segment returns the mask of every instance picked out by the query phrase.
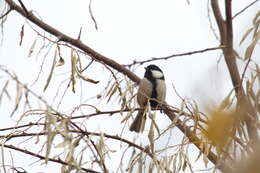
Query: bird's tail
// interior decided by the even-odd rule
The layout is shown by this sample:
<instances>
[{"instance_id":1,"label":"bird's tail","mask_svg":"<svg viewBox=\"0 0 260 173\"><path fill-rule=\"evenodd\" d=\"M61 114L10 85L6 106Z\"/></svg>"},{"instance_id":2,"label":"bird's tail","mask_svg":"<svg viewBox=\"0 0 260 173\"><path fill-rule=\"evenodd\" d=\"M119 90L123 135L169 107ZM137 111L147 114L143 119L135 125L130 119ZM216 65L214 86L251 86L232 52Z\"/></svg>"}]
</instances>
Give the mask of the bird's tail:
<instances>
[{"instance_id":1,"label":"bird's tail","mask_svg":"<svg viewBox=\"0 0 260 173\"><path fill-rule=\"evenodd\" d=\"M130 127L130 131L134 131L138 133L143 132L145 124L146 118L146 114L145 116L144 110L140 110L132 123Z\"/></svg>"}]
</instances>

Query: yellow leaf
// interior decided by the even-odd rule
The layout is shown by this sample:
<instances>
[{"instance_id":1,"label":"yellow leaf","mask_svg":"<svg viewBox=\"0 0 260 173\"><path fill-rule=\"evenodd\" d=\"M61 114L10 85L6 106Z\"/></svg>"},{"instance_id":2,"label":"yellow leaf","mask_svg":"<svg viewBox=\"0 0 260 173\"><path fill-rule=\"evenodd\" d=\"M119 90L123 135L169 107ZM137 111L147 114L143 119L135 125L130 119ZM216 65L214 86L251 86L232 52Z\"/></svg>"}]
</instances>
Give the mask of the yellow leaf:
<instances>
[{"instance_id":1,"label":"yellow leaf","mask_svg":"<svg viewBox=\"0 0 260 173\"><path fill-rule=\"evenodd\" d=\"M211 119L208 123L208 127L206 132L205 133L206 137L211 141L212 141L215 146L219 149L221 150L227 143L229 138L231 135L231 130L233 126L234 122L234 115L235 114L226 112L219 110L213 110L211 114L212 118Z\"/></svg>"}]
</instances>

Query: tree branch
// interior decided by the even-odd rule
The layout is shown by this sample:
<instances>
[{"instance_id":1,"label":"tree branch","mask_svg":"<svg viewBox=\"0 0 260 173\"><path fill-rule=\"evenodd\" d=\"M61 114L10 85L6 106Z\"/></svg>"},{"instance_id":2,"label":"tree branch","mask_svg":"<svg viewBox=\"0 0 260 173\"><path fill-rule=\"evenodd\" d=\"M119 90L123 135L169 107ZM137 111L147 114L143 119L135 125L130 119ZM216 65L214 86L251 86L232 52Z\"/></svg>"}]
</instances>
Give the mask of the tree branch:
<instances>
[{"instance_id":1,"label":"tree branch","mask_svg":"<svg viewBox=\"0 0 260 173\"><path fill-rule=\"evenodd\" d=\"M165 60L166 60L176 57L191 55L200 53L204 53L204 52L216 50L221 49L224 47L222 46L216 46L218 47L213 47L200 50L193 51L177 54L173 54L168 56L162 57L156 57L158 58L154 57L143 61L133 61L133 63L125 65L124 66L128 67L138 64L142 65L142 64L154 61Z\"/></svg>"},{"instance_id":2,"label":"tree branch","mask_svg":"<svg viewBox=\"0 0 260 173\"><path fill-rule=\"evenodd\" d=\"M45 157L36 153L34 153L30 151L16 147L12 145L3 144L0 146L4 146L3 147L18 151L32 156L35 157L39 158L40 160L44 160L45 158ZM48 160L52 162L59 163L65 165L72 165L66 162L61 160L62 159L57 159L49 158ZM81 167L82 170L89 173L99 173L99 172L89 169Z\"/></svg>"},{"instance_id":3,"label":"tree branch","mask_svg":"<svg viewBox=\"0 0 260 173\"><path fill-rule=\"evenodd\" d=\"M219 29L219 33L221 38L221 43L222 46L226 44L223 43L223 41L222 37L223 38L227 37L225 35L226 33L225 22L222 15L219 7L218 0L211 0L211 6L213 10L213 13L215 17L215 19L217 23Z\"/></svg>"},{"instance_id":4,"label":"tree branch","mask_svg":"<svg viewBox=\"0 0 260 173\"><path fill-rule=\"evenodd\" d=\"M118 136L119 135L111 135L104 133L89 132L77 130L70 130L69 132L73 133L77 133L82 135L91 136L89 135L96 136L100 136L102 135L107 138L119 141L124 143L141 151L141 152L145 152L151 159L156 161L158 163L156 164L162 165L160 161L155 158L153 153L150 152L150 148L148 147L142 147L128 140ZM0 138L6 138L7 141L13 138L26 137L39 136L48 135L48 132L41 132L39 133L24 133L18 134L4 135L0 135ZM43 160L46 158L44 156L40 156L35 154L32 154L28 153ZM165 166L165 170L170 173L172 173L172 171L168 170ZM20 149L23 150L26 155L28 151L26 150ZM62 160L58 159L59 163L63 164L63 162L59 162ZM52 161L56 159L48 159L48 160ZM55 134L59 134L61 133L57 133ZM68 163L65 164L68 165Z\"/></svg>"},{"instance_id":5,"label":"tree branch","mask_svg":"<svg viewBox=\"0 0 260 173\"><path fill-rule=\"evenodd\" d=\"M8 15L12 10L11 8L9 9L1 16L0 15L0 19L1 19Z\"/></svg>"},{"instance_id":6,"label":"tree branch","mask_svg":"<svg viewBox=\"0 0 260 173\"><path fill-rule=\"evenodd\" d=\"M255 3L259 1L260 0L257 0L253 1L253 2L249 4L241 10L235 14L232 18L233 19L234 19L239 15L249 8L250 7L254 5Z\"/></svg>"}]
</instances>

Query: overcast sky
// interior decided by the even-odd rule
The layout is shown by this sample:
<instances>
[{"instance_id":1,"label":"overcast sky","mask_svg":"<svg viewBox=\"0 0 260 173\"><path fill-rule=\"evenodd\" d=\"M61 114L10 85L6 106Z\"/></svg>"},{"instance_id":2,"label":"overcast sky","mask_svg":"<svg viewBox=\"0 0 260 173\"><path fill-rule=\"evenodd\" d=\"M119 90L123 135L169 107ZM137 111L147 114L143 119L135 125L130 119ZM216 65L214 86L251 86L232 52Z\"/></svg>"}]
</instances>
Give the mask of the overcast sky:
<instances>
[{"instance_id":1,"label":"overcast sky","mask_svg":"<svg viewBox=\"0 0 260 173\"><path fill-rule=\"evenodd\" d=\"M35 1L24 1L25 5L45 22L60 30L64 33L76 38L82 26L81 40L95 50L108 57L115 60L121 64L127 64L137 60L144 60L153 57L160 57L218 46L219 43L210 27L207 4L207 0L194 1L190 0L190 5L184 0L166 0L162 1L156 0L111 0L107 1L93 0L92 5L92 11L97 23L98 29L97 31L88 10L89 1L76 0L72 1L54 0ZM158 61L153 63L161 67L165 74L167 85L167 103L178 107L180 102L173 89L173 85L182 96L194 99L203 105L208 101L218 101L223 99L232 88L228 73L220 51L211 51L206 53L174 58L166 61ZM19 46L21 26L27 22L15 12L11 12L4 26L3 44L0 48L0 64L4 65L13 70L21 81L30 85L36 79L43 57L35 57L36 52L28 59L28 52L33 42L37 37L37 43L42 40L26 23L22 47ZM235 43L239 42L243 34L252 24L251 20L260 6L259 2L234 20L234 29ZM104 74L100 65L95 64L87 72L88 77L101 81L100 85L86 84L83 88L87 88L83 100L92 97L94 93L101 91L108 79ZM118 129L124 127L120 123L122 118L106 116L100 121L94 119L90 127L94 130L103 130L111 134L119 134ZM42 95L51 103L56 91L48 89L43 95L42 90L47 78L52 60L47 59L44 65L45 69L41 79L31 87ZM50 86L55 88L65 78L61 74L68 72L70 56L70 51L64 49L65 66L55 70L56 79ZM68 94L65 98L61 110L68 111L66 107L71 108L81 103L78 95ZM253 0L243 0L239 2L233 0L234 14ZM160 116L159 125L165 129L170 123L167 118ZM1 128L14 123L8 116L0 122ZM0 108L1 115L7 116L13 105L6 105L6 109ZM175 127L173 131L176 135L173 140L176 138L175 143L181 143L181 135ZM147 143L147 133L136 137L142 142ZM142 78L144 71L143 66L136 69L136 74ZM193 165L195 170L203 168L202 160ZM241 46L236 46L238 52L243 54L245 47ZM36 164L30 167L31 170L40 171ZM164 145L164 137L158 145ZM53 163L51 166L43 169L54 169ZM210 14L211 19L215 28L214 18ZM4 4L2 0L0 0L1 10ZM124 132L132 137L137 135ZM110 165L112 170L118 166ZM194 158L198 154L194 151ZM32 25L35 29L39 30L36 26ZM101 106L102 110L107 109ZM29 163L34 162L30 159ZM41 46L37 44L36 48ZM47 57L52 58L52 55Z\"/></svg>"}]
</instances>

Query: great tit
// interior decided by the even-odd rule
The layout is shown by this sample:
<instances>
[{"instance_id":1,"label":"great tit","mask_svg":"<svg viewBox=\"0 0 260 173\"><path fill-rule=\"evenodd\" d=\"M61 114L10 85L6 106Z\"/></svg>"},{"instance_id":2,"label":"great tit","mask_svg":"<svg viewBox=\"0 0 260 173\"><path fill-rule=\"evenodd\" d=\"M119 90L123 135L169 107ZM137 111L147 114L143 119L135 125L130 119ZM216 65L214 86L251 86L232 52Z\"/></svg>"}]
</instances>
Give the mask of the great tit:
<instances>
[{"instance_id":1,"label":"great tit","mask_svg":"<svg viewBox=\"0 0 260 173\"><path fill-rule=\"evenodd\" d=\"M158 66L154 65L150 65L146 67L145 66L145 71L144 78L140 81L139 86L139 88L137 94L137 101L139 105L142 110L139 111L136 117L130 127L130 131L134 131L138 133L143 131L146 118L146 116L144 113L144 109L147 105L148 101L151 107L151 108L155 108L159 105L163 103L164 103L166 94L166 87L164 75L162 71Z\"/></svg>"}]
</instances>

